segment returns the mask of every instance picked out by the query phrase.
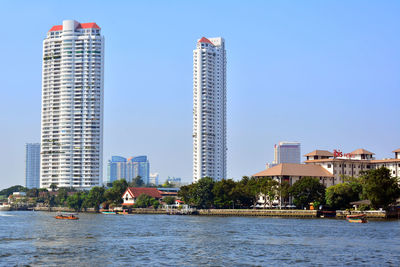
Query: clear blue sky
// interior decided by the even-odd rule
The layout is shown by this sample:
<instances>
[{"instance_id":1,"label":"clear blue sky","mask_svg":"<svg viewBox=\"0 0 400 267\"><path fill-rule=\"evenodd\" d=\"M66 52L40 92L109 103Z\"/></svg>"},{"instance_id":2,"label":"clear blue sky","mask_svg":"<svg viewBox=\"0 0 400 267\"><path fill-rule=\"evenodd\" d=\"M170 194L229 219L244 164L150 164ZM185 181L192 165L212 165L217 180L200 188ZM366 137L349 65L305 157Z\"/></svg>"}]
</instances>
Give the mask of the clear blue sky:
<instances>
[{"instance_id":1,"label":"clear blue sky","mask_svg":"<svg viewBox=\"0 0 400 267\"><path fill-rule=\"evenodd\" d=\"M283 140L302 142L302 154L318 149L340 149L347 153L359 147L375 152L378 158L393 156L391 151L400 147L400 15L400 1L152 1L87 1L0 1L0 34L1 38L0 91L0 188L24 183L25 142L40 142L41 76L42 42L51 26L61 24L64 19L98 23L106 40L105 59L105 97L104 164L111 155L130 156L148 154L152 172L159 172L163 181L168 176L182 177L186 181L191 181L192 168L192 52L199 37L225 37L228 61L227 73L228 107L228 178L239 178L243 175L251 175L263 169L266 162L273 161L273 144Z\"/></svg>"}]
</instances>

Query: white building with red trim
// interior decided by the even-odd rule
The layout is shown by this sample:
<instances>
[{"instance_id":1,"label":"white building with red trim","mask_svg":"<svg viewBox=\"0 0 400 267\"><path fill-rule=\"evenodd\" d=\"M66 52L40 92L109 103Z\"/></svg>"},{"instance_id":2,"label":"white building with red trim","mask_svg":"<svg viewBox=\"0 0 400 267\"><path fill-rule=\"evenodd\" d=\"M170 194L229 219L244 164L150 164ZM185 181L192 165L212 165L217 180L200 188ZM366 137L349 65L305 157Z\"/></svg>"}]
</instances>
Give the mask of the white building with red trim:
<instances>
[{"instance_id":1,"label":"white building with red trim","mask_svg":"<svg viewBox=\"0 0 400 267\"><path fill-rule=\"evenodd\" d=\"M131 206L135 204L137 199L140 195L145 194L149 196L158 200L162 199L162 195L160 191L155 188L144 188L132 187L128 187L126 191L124 193L122 197L124 206Z\"/></svg>"}]
</instances>

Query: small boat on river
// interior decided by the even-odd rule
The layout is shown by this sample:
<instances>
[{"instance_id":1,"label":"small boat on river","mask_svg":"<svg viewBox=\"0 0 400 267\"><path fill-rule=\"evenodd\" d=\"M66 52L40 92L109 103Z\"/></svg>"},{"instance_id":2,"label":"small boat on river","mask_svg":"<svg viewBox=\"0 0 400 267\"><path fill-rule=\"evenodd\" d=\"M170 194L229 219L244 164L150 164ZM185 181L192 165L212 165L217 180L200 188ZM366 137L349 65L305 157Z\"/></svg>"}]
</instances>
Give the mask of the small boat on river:
<instances>
[{"instance_id":1,"label":"small boat on river","mask_svg":"<svg viewBox=\"0 0 400 267\"><path fill-rule=\"evenodd\" d=\"M78 217L74 214L59 214L54 217L57 219L73 220L77 220L80 218Z\"/></svg>"},{"instance_id":2,"label":"small boat on river","mask_svg":"<svg viewBox=\"0 0 400 267\"><path fill-rule=\"evenodd\" d=\"M101 211L102 214L118 214L114 211Z\"/></svg>"},{"instance_id":3,"label":"small boat on river","mask_svg":"<svg viewBox=\"0 0 400 267\"><path fill-rule=\"evenodd\" d=\"M366 223L368 222L366 218L366 214L359 214L357 215L348 215L346 216L346 220L351 223Z\"/></svg>"}]
</instances>

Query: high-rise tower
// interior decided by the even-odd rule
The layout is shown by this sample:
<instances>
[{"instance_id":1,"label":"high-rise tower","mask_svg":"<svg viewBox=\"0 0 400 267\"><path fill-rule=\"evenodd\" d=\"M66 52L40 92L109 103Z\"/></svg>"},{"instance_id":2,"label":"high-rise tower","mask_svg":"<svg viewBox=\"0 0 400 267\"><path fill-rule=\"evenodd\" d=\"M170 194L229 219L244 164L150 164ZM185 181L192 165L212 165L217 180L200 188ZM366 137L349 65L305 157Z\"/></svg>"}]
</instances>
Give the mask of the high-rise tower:
<instances>
[{"instance_id":1,"label":"high-rise tower","mask_svg":"<svg viewBox=\"0 0 400 267\"><path fill-rule=\"evenodd\" d=\"M26 158L25 163L26 161L25 170L25 187L30 188L28 189L35 188L39 188L40 186L40 144L38 143L27 143L26 146Z\"/></svg>"},{"instance_id":2,"label":"high-rise tower","mask_svg":"<svg viewBox=\"0 0 400 267\"><path fill-rule=\"evenodd\" d=\"M223 38L208 38L202 37L197 43L196 49L193 52L193 181L195 182L202 178L207 176L219 180L226 177L226 155L227 151L226 142L226 59L225 42Z\"/></svg>"},{"instance_id":3,"label":"high-rise tower","mask_svg":"<svg viewBox=\"0 0 400 267\"><path fill-rule=\"evenodd\" d=\"M40 187L48 188L53 182L59 187L72 187L83 189L99 185L102 179L103 114L104 40L100 32L100 27L95 23L82 23L72 20L65 20L62 25L52 26L43 42L42 96L41 147Z\"/></svg>"}]
</instances>

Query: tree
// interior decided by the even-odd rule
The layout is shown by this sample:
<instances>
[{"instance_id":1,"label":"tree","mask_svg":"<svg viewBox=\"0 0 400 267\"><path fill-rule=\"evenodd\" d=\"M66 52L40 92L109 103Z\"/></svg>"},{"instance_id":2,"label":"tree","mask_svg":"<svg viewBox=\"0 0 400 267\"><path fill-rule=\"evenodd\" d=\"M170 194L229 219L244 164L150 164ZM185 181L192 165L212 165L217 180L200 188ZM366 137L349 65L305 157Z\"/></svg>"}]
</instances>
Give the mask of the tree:
<instances>
[{"instance_id":1,"label":"tree","mask_svg":"<svg viewBox=\"0 0 400 267\"><path fill-rule=\"evenodd\" d=\"M104 202L105 200L105 195L104 197L105 191L104 187L102 187L94 186L89 192L87 196L85 201L84 206L89 207L94 207L95 211L98 212L100 207L100 204ZM122 193L121 196L122 198Z\"/></svg>"},{"instance_id":2,"label":"tree","mask_svg":"<svg viewBox=\"0 0 400 267\"><path fill-rule=\"evenodd\" d=\"M120 179L122 180L117 180L113 182L113 184L112 188L110 188L105 192L105 196L106 200L108 200L117 205L122 203L122 196L123 194L126 190L128 186L128 184L125 179Z\"/></svg>"},{"instance_id":3,"label":"tree","mask_svg":"<svg viewBox=\"0 0 400 267\"><path fill-rule=\"evenodd\" d=\"M396 178L391 177L390 170L382 166L381 168L368 171L361 176L362 192L363 198L371 201L371 206L376 209L377 208L382 208L387 209L388 206L396 201L396 199L400 197L400 189Z\"/></svg>"},{"instance_id":4,"label":"tree","mask_svg":"<svg viewBox=\"0 0 400 267\"><path fill-rule=\"evenodd\" d=\"M30 197L38 197L39 193L39 190L36 188L31 188L33 189L29 189L26 193L27 196Z\"/></svg>"},{"instance_id":5,"label":"tree","mask_svg":"<svg viewBox=\"0 0 400 267\"><path fill-rule=\"evenodd\" d=\"M317 178L308 177L304 177L294 183L290 189L290 193L293 198L293 203L298 207L302 208L307 207L310 203L314 202L318 202L323 203L325 196L325 186L321 184Z\"/></svg>"},{"instance_id":6,"label":"tree","mask_svg":"<svg viewBox=\"0 0 400 267\"><path fill-rule=\"evenodd\" d=\"M350 202L357 201L360 199L359 197L362 190L362 185L354 181L350 182L346 182L331 186L326 189L325 197L326 203L328 206L334 209L345 209L351 207Z\"/></svg>"},{"instance_id":7,"label":"tree","mask_svg":"<svg viewBox=\"0 0 400 267\"><path fill-rule=\"evenodd\" d=\"M192 202L192 195L191 193L193 189L194 185L195 184L189 184L191 185L182 186L178 192L178 196L186 203L190 205Z\"/></svg>"},{"instance_id":8,"label":"tree","mask_svg":"<svg viewBox=\"0 0 400 267\"><path fill-rule=\"evenodd\" d=\"M236 184L232 179L222 179L214 184L212 191L212 192L214 196L214 203L215 207L220 208L231 208L233 207L236 200L235 190Z\"/></svg>"},{"instance_id":9,"label":"tree","mask_svg":"<svg viewBox=\"0 0 400 267\"><path fill-rule=\"evenodd\" d=\"M203 177L205 178L201 178L198 182L194 184L194 186L192 194L192 200L194 205L199 208L210 208L212 205L214 200L214 196L212 191L214 184L214 182L212 178L208 177Z\"/></svg>"},{"instance_id":10,"label":"tree","mask_svg":"<svg viewBox=\"0 0 400 267\"><path fill-rule=\"evenodd\" d=\"M290 185L288 181L281 181L281 182L278 186L277 190L281 200L280 199L281 204L284 203L282 204L288 203L288 201L290 194L289 195L290 189Z\"/></svg>"},{"instance_id":11,"label":"tree","mask_svg":"<svg viewBox=\"0 0 400 267\"><path fill-rule=\"evenodd\" d=\"M55 191L58 187L57 184L53 183L52 184L51 183L49 187L53 190L51 191Z\"/></svg>"},{"instance_id":12,"label":"tree","mask_svg":"<svg viewBox=\"0 0 400 267\"><path fill-rule=\"evenodd\" d=\"M15 185L17 186L14 186L4 189L0 191L0 195L3 195L7 197L13 193L14 192L26 192L28 189L27 188L20 185Z\"/></svg>"},{"instance_id":13,"label":"tree","mask_svg":"<svg viewBox=\"0 0 400 267\"><path fill-rule=\"evenodd\" d=\"M236 198L236 206L249 208L251 206L255 207L258 197L259 192L258 183L258 179L254 177L248 178L250 177L244 176L243 176L241 180L237 183L233 193L234 197L235 200Z\"/></svg>"},{"instance_id":14,"label":"tree","mask_svg":"<svg viewBox=\"0 0 400 267\"><path fill-rule=\"evenodd\" d=\"M154 204L154 200L156 200L150 196L146 194L140 194L137 198L135 203L135 207L142 208L146 208L152 206Z\"/></svg>"},{"instance_id":15,"label":"tree","mask_svg":"<svg viewBox=\"0 0 400 267\"><path fill-rule=\"evenodd\" d=\"M141 178L141 176L137 176L137 177L133 179L129 186L134 187L142 187L144 186L144 182Z\"/></svg>"},{"instance_id":16,"label":"tree","mask_svg":"<svg viewBox=\"0 0 400 267\"><path fill-rule=\"evenodd\" d=\"M272 207L273 202L278 194L277 188L279 183L275 180L269 177L265 178L260 178L258 181L258 186L261 194L265 195L264 196L265 202L264 200L264 205L266 205L268 200L268 202L270 207Z\"/></svg>"},{"instance_id":17,"label":"tree","mask_svg":"<svg viewBox=\"0 0 400 267\"><path fill-rule=\"evenodd\" d=\"M57 195L55 199L56 204L59 206L63 206L66 200L67 200L68 194L67 189L65 188L59 188L58 192L57 190Z\"/></svg>"},{"instance_id":18,"label":"tree","mask_svg":"<svg viewBox=\"0 0 400 267\"><path fill-rule=\"evenodd\" d=\"M67 202L68 207L73 209L76 211L80 211L85 198L85 194L81 192L78 192L74 194L67 197L66 204Z\"/></svg>"},{"instance_id":19,"label":"tree","mask_svg":"<svg viewBox=\"0 0 400 267\"><path fill-rule=\"evenodd\" d=\"M163 200L167 205L171 205L175 204L176 198L172 196L167 196L163 198Z\"/></svg>"}]
</instances>

